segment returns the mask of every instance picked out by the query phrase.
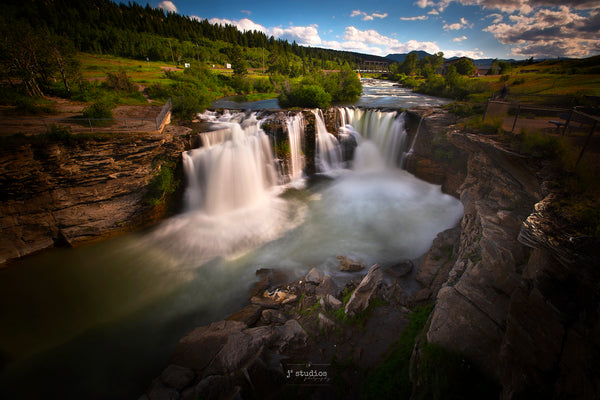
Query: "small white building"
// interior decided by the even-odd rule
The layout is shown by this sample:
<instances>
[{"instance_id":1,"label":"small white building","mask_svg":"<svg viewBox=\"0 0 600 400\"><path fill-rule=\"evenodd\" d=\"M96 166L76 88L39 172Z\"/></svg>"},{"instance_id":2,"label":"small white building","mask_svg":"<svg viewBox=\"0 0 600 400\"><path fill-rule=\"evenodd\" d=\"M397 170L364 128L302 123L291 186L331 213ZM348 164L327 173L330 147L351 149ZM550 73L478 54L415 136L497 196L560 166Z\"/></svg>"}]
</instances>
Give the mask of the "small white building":
<instances>
[{"instance_id":1,"label":"small white building","mask_svg":"<svg viewBox=\"0 0 600 400\"><path fill-rule=\"evenodd\" d=\"M231 69L232 68L230 63L227 63L226 65L226 69Z\"/></svg>"}]
</instances>

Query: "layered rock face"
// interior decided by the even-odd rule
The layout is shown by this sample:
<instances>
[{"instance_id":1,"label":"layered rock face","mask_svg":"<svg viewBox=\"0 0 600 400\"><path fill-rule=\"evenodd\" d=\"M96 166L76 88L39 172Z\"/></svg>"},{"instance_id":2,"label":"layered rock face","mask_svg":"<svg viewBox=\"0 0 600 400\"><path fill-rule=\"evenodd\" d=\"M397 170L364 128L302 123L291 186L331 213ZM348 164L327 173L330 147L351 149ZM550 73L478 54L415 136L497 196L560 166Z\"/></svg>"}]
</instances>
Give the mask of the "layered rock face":
<instances>
[{"instance_id":1,"label":"layered rock face","mask_svg":"<svg viewBox=\"0 0 600 400\"><path fill-rule=\"evenodd\" d=\"M40 141L4 146L0 151L0 263L60 244L73 244L93 239L140 224L153 210L143 200L148 188L148 184L166 160L178 161L189 142L189 134L180 134L173 133L153 134L134 134L103 136L69 141L44 143Z\"/></svg>"},{"instance_id":2,"label":"layered rock face","mask_svg":"<svg viewBox=\"0 0 600 400\"><path fill-rule=\"evenodd\" d=\"M529 160L502 148L484 136L455 131L439 123L448 119L438 114L430 121L425 117L420 133L428 142L416 141L414 158L407 164L417 176L443 185L448 192L459 196L465 208L458 238L451 230L440 234L432 249L423 259L417 273L417 280L425 286L436 303L426 334L427 341L461 353L473 361L488 375L500 383L503 399L572 398L593 399L600 395L600 383L597 371L600 351L600 321L598 317L599 275L593 266L595 257L589 257L590 251L563 231L552 213L553 195L550 185L544 184L542 176ZM464 155L468 166L456 174L455 166L440 160L446 152Z\"/></svg>"}]
</instances>

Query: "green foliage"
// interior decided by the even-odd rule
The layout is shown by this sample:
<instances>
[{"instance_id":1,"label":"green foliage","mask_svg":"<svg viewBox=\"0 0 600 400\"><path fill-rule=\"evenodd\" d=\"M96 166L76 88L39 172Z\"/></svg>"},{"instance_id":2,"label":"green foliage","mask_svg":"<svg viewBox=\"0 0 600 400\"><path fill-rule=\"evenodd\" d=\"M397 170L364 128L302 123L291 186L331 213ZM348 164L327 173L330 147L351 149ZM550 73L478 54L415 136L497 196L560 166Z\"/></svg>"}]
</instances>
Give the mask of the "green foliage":
<instances>
[{"instance_id":1,"label":"green foliage","mask_svg":"<svg viewBox=\"0 0 600 400\"><path fill-rule=\"evenodd\" d=\"M472 60L465 57L459 59L454 65L458 74L467 76L471 76L475 73L476 69L475 65L474 65Z\"/></svg>"},{"instance_id":2,"label":"green foliage","mask_svg":"<svg viewBox=\"0 0 600 400\"><path fill-rule=\"evenodd\" d=\"M519 151L522 153L534 156L552 158L561 162L568 161L562 157L566 156L570 153L568 140L561 136L547 135L540 132L531 132L527 130L522 130L520 135L516 136L519 140Z\"/></svg>"},{"instance_id":3,"label":"green foliage","mask_svg":"<svg viewBox=\"0 0 600 400\"><path fill-rule=\"evenodd\" d=\"M175 172L176 164L172 161L168 161L160 160L161 163L157 172L148 184L148 190L145 196L146 203L153 207L157 207L163 205L167 202L169 195L173 194L180 185L180 181L176 179Z\"/></svg>"},{"instance_id":4,"label":"green foliage","mask_svg":"<svg viewBox=\"0 0 600 400\"><path fill-rule=\"evenodd\" d=\"M110 72L107 73L107 79L103 82L103 86L109 89L114 90L121 91L127 93L138 92L138 85L137 85L131 81L126 72L122 69L114 73Z\"/></svg>"},{"instance_id":5,"label":"green foliage","mask_svg":"<svg viewBox=\"0 0 600 400\"><path fill-rule=\"evenodd\" d=\"M410 315L410 320L408 324L401 333L399 339L391 345L389 352L384 361L371 372L365 378L361 399L392 399L408 400L411 395L412 387L410 379L410 360L417 337L420 334L424 327L433 307L432 305L415 308Z\"/></svg>"},{"instance_id":6,"label":"green foliage","mask_svg":"<svg viewBox=\"0 0 600 400\"><path fill-rule=\"evenodd\" d=\"M422 347L417 376L419 383L419 388L414 394L413 398L417 400L443 400L492 399L497 399L500 393L500 386L482 373L477 367L461 354L450 351L438 345L425 343Z\"/></svg>"},{"instance_id":7,"label":"green foliage","mask_svg":"<svg viewBox=\"0 0 600 400\"><path fill-rule=\"evenodd\" d=\"M487 118L483 120L481 115L477 115L477 116L467 119L464 123L465 128L474 132L481 134L495 135L499 135L503 133L503 122L501 118Z\"/></svg>"},{"instance_id":8,"label":"green foliage","mask_svg":"<svg viewBox=\"0 0 600 400\"><path fill-rule=\"evenodd\" d=\"M332 98L330 94L326 92L321 86L315 85L301 86L301 85L293 88L287 92L279 94L279 103L281 107L295 107L318 108L326 108L330 106Z\"/></svg>"},{"instance_id":9,"label":"green foliage","mask_svg":"<svg viewBox=\"0 0 600 400\"><path fill-rule=\"evenodd\" d=\"M109 102L101 100L90 105L83 109L83 117L91 119L113 119L112 106Z\"/></svg>"},{"instance_id":10,"label":"green foliage","mask_svg":"<svg viewBox=\"0 0 600 400\"><path fill-rule=\"evenodd\" d=\"M43 136L42 140L52 142L56 142L71 143L76 139L72 132L70 127L66 126L61 126L54 124L50 124L47 129Z\"/></svg>"}]
</instances>

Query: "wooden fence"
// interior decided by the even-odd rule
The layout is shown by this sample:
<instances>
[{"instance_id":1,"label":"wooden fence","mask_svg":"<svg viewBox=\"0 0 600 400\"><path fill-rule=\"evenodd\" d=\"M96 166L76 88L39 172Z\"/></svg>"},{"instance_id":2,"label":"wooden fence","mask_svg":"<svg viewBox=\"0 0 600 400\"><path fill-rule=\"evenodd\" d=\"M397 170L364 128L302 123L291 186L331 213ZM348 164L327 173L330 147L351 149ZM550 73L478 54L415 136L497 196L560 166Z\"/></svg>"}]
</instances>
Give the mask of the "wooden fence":
<instances>
[{"instance_id":1,"label":"wooden fence","mask_svg":"<svg viewBox=\"0 0 600 400\"><path fill-rule=\"evenodd\" d=\"M503 118L503 128L509 121L510 133L518 133L517 128L533 130L547 133L560 134L561 136L570 135L576 133L582 133L586 134L585 139L575 165L578 165L590 143L591 139L597 128L600 117L592 115L577 107L571 108L548 107L524 104L502 100L489 99L486 103L483 115L483 122L488 118Z\"/></svg>"}]
</instances>

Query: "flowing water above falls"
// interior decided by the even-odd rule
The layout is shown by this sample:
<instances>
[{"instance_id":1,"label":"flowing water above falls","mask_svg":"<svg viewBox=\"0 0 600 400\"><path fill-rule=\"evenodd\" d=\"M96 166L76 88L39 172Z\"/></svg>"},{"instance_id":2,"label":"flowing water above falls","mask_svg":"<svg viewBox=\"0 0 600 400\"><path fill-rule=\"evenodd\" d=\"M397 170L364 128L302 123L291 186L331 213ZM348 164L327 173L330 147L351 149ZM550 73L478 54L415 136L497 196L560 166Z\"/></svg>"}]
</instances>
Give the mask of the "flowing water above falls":
<instances>
[{"instance_id":1,"label":"flowing water above falls","mask_svg":"<svg viewBox=\"0 0 600 400\"><path fill-rule=\"evenodd\" d=\"M462 215L462 205L456 199L441 193L440 187L423 182L397 167L407 144L402 114L342 109L344 122L338 138L318 124L318 139L330 142L319 149L336 179L303 188L286 189L274 166L271 138L264 133L257 118L236 113L214 118L216 130L202 137L204 147L184 153L186 179L185 210L148 232L132 234L80 248L47 252L24 260L0 273L0 368L0 386L17 397L54 397L60 392L62 398L137 398L167 363L168 355L179 337L196 326L220 319L244 304L258 268L270 267L287 269L292 277L301 277L312 266L318 266L329 273L339 274L336 257L341 254L370 264L378 262L384 266L403 260L419 258L428 248L438 232L455 225ZM289 117L288 124L293 181L301 176L303 148L300 117ZM354 157L346 163L341 156L340 142L355 142Z\"/></svg>"}]
</instances>

